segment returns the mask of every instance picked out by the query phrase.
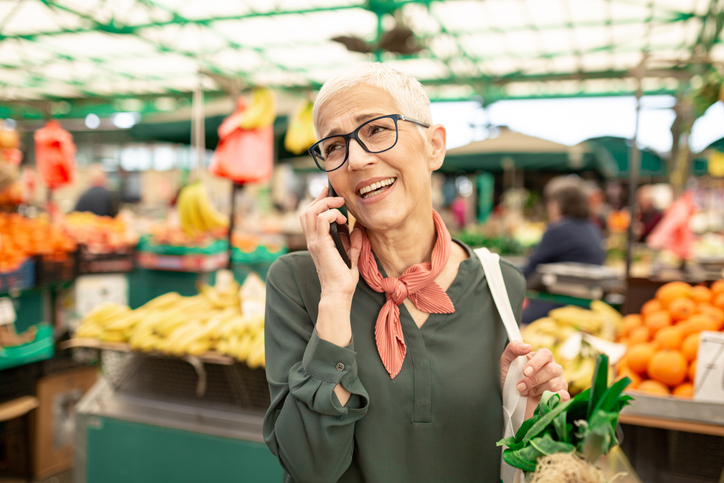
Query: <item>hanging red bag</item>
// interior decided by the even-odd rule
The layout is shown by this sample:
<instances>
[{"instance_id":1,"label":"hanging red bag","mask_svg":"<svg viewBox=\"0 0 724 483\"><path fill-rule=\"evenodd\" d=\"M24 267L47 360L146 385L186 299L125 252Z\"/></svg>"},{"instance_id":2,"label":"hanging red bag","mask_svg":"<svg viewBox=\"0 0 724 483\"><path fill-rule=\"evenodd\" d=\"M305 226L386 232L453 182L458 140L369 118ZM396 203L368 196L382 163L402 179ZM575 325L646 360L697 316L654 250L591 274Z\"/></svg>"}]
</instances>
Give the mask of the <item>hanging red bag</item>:
<instances>
[{"instance_id":1,"label":"hanging red bag","mask_svg":"<svg viewBox=\"0 0 724 483\"><path fill-rule=\"evenodd\" d=\"M44 127L36 131L34 135L35 143L35 151L37 168L43 182L51 189L55 189L73 181L75 166L75 158L76 148L71 134L63 129L57 121L49 120Z\"/></svg>"},{"instance_id":2,"label":"hanging red bag","mask_svg":"<svg viewBox=\"0 0 724 483\"><path fill-rule=\"evenodd\" d=\"M220 140L215 152L209 169L213 174L230 179L237 183L260 182L268 181L271 177L273 164L273 125L254 129L243 129L239 127L242 121L246 107L246 101L240 97L235 112L224 120L218 129Z\"/></svg>"}]
</instances>

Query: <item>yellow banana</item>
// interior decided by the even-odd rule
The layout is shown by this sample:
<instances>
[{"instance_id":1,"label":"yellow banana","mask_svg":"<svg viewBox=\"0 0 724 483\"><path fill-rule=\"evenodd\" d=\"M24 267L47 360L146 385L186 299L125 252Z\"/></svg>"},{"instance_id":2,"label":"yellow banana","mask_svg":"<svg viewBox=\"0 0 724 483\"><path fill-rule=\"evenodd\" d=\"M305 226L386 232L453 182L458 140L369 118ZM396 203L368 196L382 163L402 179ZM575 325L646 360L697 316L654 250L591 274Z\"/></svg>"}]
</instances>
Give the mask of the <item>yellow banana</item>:
<instances>
[{"instance_id":1,"label":"yellow banana","mask_svg":"<svg viewBox=\"0 0 724 483\"><path fill-rule=\"evenodd\" d=\"M103 330L98 337L98 339L103 341L110 342L123 342L126 340L125 336L122 331L118 331L112 330L114 331Z\"/></svg>"},{"instance_id":2,"label":"yellow banana","mask_svg":"<svg viewBox=\"0 0 724 483\"><path fill-rule=\"evenodd\" d=\"M189 185L180 191L177 201L177 210L181 227L189 236L194 236L196 233L196 229L191 219L191 208L188 189L189 189Z\"/></svg>"},{"instance_id":3,"label":"yellow banana","mask_svg":"<svg viewBox=\"0 0 724 483\"><path fill-rule=\"evenodd\" d=\"M195 231L203 233L209 229L206 225L199 209L199 193L200 195L199 187L204 188L199 184L194 184L184 189L189 190L188 198L189 196L188 209L189 217Z\"/></svg>"},{"instance_id":4,"label":"yellow banana","mask_svg":"<svg viewBox=\"0 0 724 483\"><path fill-rule=\"evenodd\" d=\"M137 309L138 310L152 310L150 309L158 310L170 307L177 302L184 298L176 292L169 292L153 299Z\"/></svg>"},{"instance_id":5,"label":"yellow banana","mask_svg":"<svg viewBox=\"0 0 724 483\"><path fill-rule=\"evenodd\" d=\"M198 211L207 230L229 226L229 218L219 213L211 203L205 188L202 184L198 184L196 199Z\"/></svg>"},{"instance_id":6,"label":"yellow banana","mask_svg":"<svg viewBox=\"0 0 724 483\"><path fill-rule=\"evenodd\" d=\"M273 123L276 116L275 109L275 97L272 90L264 88L256 88L252 93L252 98L250 103L244 112L240 126L243 129L255 129L269 126Z\"/></svg>"}]
</instances>

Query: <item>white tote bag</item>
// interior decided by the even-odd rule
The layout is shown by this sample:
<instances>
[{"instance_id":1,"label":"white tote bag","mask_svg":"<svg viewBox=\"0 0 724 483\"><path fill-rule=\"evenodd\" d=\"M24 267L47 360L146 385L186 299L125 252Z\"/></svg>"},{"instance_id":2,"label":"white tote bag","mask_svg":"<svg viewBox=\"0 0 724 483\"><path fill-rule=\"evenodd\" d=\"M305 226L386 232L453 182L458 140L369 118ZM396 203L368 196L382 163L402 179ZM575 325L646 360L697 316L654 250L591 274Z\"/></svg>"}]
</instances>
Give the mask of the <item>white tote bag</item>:
<instances>
[{"instance_id":1,"label":"white tote bag","mask_svg":"<svg viewBox=\"0 0 724 483\"><path fill-rule=\"evenodd\" d=\"M481 261L494 301L505 327L510 341L522 341L521 333L514 316L500 266L499 256L490 252L487 248L481 248L474 250ZM527 398L520 395L516 388L517 383L524 377L523 372L527 361L525 357L521 355L512 363L508 371L502 390L504 419L504 438L514 436L524 421ZM523 471L509 465L501 460L501 469L500 478L503 483L525 483Z\"/></svg>"}]
</instances>

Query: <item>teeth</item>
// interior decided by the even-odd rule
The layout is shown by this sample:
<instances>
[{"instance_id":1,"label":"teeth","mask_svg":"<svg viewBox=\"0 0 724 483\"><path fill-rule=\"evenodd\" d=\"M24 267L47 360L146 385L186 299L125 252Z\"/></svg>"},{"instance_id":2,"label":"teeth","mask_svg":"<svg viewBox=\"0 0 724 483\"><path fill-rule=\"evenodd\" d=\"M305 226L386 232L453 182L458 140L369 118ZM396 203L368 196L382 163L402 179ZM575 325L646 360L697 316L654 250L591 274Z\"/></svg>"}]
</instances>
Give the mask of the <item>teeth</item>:
<instances>
[{"instance_id":1,"label":"teeth","mask_svg":"<svg viewBox=\"0 0 724 483\"><path fill-rule=\"evenodd\" d=\"M373 183L372 184L362 188L359 190L359 194L364 197L364 195L370 192L378 189L382 187L390 185L394 183L396 178L392 177L381 181Z\"/></svg>"}]
</instances>

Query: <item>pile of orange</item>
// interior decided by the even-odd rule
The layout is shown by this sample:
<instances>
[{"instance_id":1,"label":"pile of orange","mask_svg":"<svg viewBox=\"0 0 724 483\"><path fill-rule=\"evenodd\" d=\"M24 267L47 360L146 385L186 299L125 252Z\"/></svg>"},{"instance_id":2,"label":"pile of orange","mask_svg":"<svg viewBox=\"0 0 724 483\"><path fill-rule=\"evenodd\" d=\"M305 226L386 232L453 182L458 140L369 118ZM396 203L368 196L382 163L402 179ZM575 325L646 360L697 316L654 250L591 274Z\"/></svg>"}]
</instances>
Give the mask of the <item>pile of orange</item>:
<instances>
[{"instance_id":1,"label":"pile of orange","mask_svg":"<svg viewBox=\"0 0 724 483\"><path fill-rule=\"evenodd\" d=\"M632 381L630 388L649 393L687 397L693 397L699 334L703 331L724 331L724 280L718 280L709 287L693 286L683 282L671 282L659 288L654 299L647 301L643 306L640 313L625 316L617 340L628 347L627 354L617 363L618 377L628 376Z\"/></svg>"},{"instance_id":2,"label":"pile of orange","mask_svg":"<svg viewBox=\"0 0 724 483\"><path fill-rule=\"evenodd\" d=\"M59 259L76 250L76 243L60 229L52 225L47 218L29 219L17 214L0 213L0 273L10 272L18 269L27 258L34 255L42 255Z\"/></svg>"}]
</instances>

